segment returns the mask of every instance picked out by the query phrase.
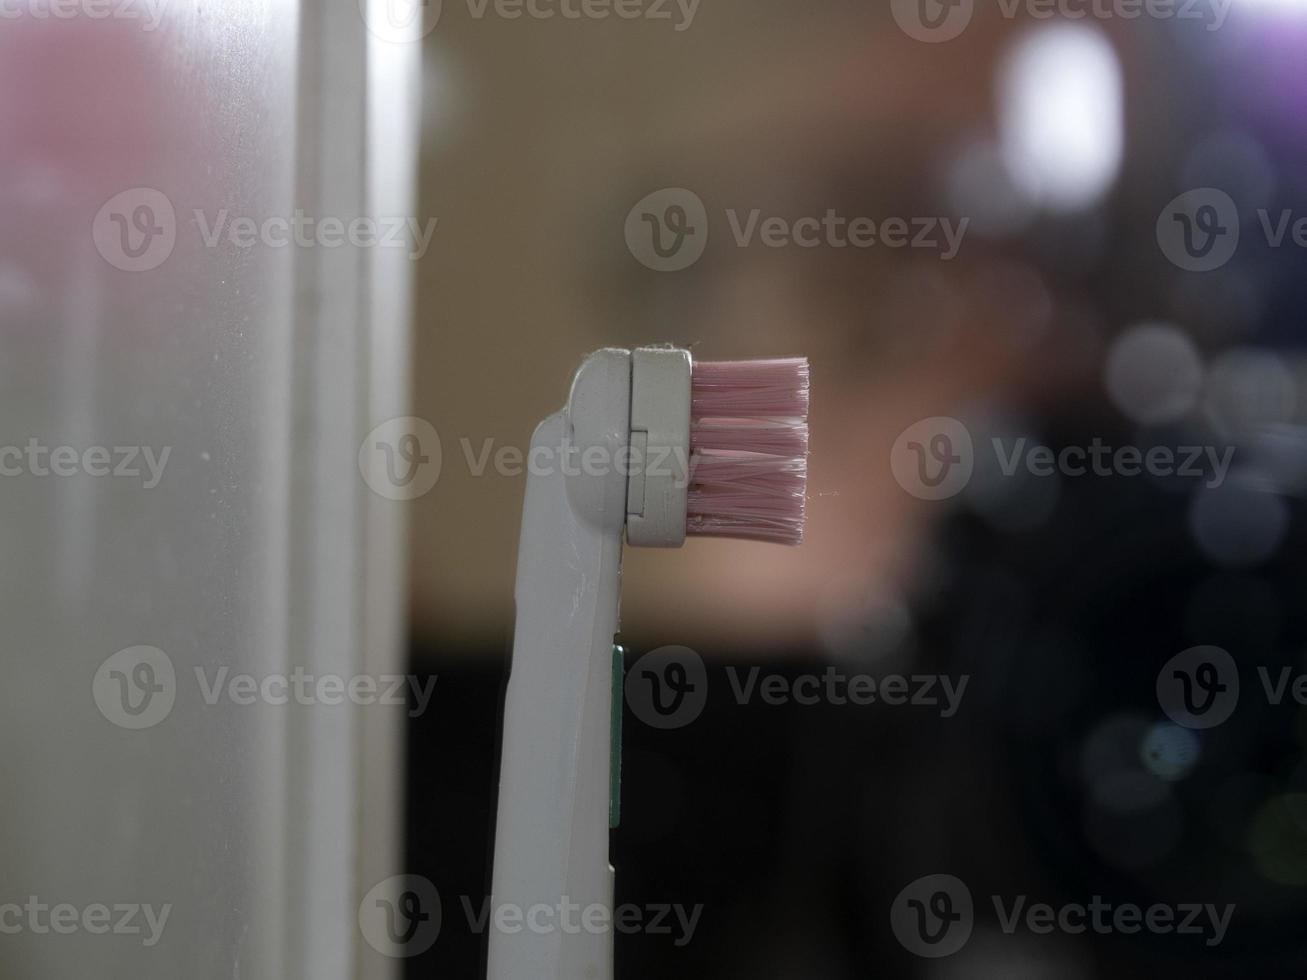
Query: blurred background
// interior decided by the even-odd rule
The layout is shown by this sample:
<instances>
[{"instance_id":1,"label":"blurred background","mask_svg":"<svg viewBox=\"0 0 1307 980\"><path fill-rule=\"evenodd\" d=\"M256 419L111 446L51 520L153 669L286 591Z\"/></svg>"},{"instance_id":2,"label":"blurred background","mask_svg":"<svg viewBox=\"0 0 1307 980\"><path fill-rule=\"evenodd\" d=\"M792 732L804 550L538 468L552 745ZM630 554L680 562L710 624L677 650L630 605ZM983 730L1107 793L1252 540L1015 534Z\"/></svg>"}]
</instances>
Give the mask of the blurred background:
<instances>
[{"instance_id":1,"label":"blurred background","mask_svg":"<svg viewBox=\"0 0 1307 980\"><path fill-rule=\"evenodd\" d=\"M524 477L497 469L485 447L525 447L535 422L561 405L580 357L596 347L674 341L704 360L806 354L813 364L807 539L799 549L699 539L674 552L628 549L623 566L622 636L631 660L673 644L703 658L708 693L701 714L675 730L657 730L627 709L623 826L612 836L620 902L703 907L691 941L649 931L617 937L618 977L911 977L1298 976L1307 964L1299 923L1307 905L1307 715L1288 693L1276 704L1261 679L1304 669L1303 492L1307 484L1307 365L1302 356L1307 198L1307 4L1284 0L1175 4L897 1L890 4L711 0L658 17L508 17L449 0L424 42L420 210L440 221L418 273L413 409L440 434L440 479L411 508L412 669L437 677L436 709L410 722L407 868L432 879L446 902L440 941L409 963L409 977L478 975L486 945L454 896L484 896L489 886L499 706L511 642L514 561ZM1236 906L1222 939L1155 930L1007 931L994 903L1031 902ZM795 680L837 676L967 678L956 713L922 705L772 702L734 693L749 672ZM941 873L965 883L976 905L970 940L946 957L921 956L896 934L891 914L911 882ZM1228 651L1242 683L1236 710L1211 728L1169 710L1160 694L1172 658L1198 645ZM651 212L671 239L675 207L685 207L691 251L668 259L628 230ZM1104 469L1027 466L1023 452L1083 452L1108 446ZM875 244L857 248L847 232L858 217L875 222Z\"/></svg>"},{"instance_id":2,"label":"blurred background","mask_svg":"<svg viewBox=\"0 0 1307 980\"><path fill-rule=\"evenodd\" d=\"M525 483L520 457L537 422L563 405L574 370L595 348L675 342L704 360L806 355L812 378L806 540L799 548L692 538L682 550L626 550L620 639L627 649L622 823L610 836L619 903L637 916L616 938L617 978L1281 978L1307 971L1307 357L1307 0L110 0L0 0L0 600L6 645L0 709L0 979L377 980L482 977L518 533ZM275 694L299 671L323 681L398 679L411 701ZM167 912L155 935L93 928L91 910L125 903ZM395 942L406 901L435 896L419 941ZM693 681L672 717L651 709L653 679ZM72 932L50 927L53 906L75 910Z\"/></svg>"}]
</instances>

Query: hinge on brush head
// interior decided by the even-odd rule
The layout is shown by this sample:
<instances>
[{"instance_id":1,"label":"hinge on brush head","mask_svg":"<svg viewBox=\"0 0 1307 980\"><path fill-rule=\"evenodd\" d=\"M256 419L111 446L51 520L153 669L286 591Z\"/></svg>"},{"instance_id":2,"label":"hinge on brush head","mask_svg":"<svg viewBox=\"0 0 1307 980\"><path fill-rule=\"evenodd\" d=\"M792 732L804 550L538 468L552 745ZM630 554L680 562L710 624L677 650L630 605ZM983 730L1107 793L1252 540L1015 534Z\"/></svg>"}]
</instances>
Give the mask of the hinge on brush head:
<instances>
[{"instance_id":1,"label":"hinge on brush head","mask_svg":"<svg viewBox=\"0 0 1307 980\"><path fill-rule=\"evenodd\" d=\"M633 546L680 547L685 539L690 440L692 365L689 351L681 348L649 347L633 350L631 357L630 466L627 491L627 540Z\"/></svg>"}]
</instances>

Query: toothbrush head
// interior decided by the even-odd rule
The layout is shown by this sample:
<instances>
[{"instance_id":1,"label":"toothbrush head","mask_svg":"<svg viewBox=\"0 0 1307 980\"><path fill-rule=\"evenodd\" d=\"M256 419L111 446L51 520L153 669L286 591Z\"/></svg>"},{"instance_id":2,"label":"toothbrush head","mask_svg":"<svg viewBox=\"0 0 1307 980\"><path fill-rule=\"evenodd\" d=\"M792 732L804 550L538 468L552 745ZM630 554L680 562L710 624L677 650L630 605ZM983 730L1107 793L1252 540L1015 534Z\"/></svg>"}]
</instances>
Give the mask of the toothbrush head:
<instances>
[{"instance_id":1,"label":"toothbrush head","mask_svg":"<svg viewBox=\"0 0 1307 980\"><path fill-rule=\"evenodd\" d=\"M687 349L666 346L638 348L630 353L629 452L637 464L629 473L625 514L627 543L642 547L680 547L688 534L734 537L798 545L803 537L808 443L809 364L805 358L747 361L695 362Z\"/></svg>"},{"instance_id":2,"label":"toothbrush head","mask_svg":"<svg viewBox=\"0 0 1307 980\"><path fill-rule=\"evenodd\" d=\"M725 536L797 545L802 541L805 519L808 440L809 366L806 357L751 361L693 362L691 380L689 481L686 499L686 534Z\"/></svg>"}]
</instances>

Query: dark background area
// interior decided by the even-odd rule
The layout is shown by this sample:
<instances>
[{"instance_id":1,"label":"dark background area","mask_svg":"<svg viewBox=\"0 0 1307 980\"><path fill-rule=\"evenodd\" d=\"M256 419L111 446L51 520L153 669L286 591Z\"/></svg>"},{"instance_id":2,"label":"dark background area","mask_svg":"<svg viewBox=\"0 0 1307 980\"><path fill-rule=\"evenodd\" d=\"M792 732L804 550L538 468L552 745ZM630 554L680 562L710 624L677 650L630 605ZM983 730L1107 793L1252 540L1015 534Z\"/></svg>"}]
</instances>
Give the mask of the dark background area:
<instances>
[{"instance_id":1,"label":"dark background area","mask_svg":"<svg viewBox=\"0 0 1307 980\"><path fill-rule=\"evenodd\" d=\"M959 518L938 529L939 573L911 609L911 628L887 633L883 618L869 617L841 661L798 650L762 667L791 679L836 665L846 674L935 673L971 677L956 716L925 706L736 703L726 671L759 665L747 650L707 650L709 695L704 713L681 730L657 731L625 712L623 822L611 839L620 903L704 905L693 940L678 949L674 935L618 935L618 977L1115 976L1298 977L1307 963L1301 940L1307 861L1301 835L1277 826L1276 813L1304 818L1304 712L1297 705L1267 705L1252 665L1304 669L1304 514L1296 503L1278 556L1253 570L1216 569L1192 542L1186 495L1162 483L1106 479L1069 483L1050 521L1035 531L998 532L977 518ZM484 970L485 938L468 927L459 896L471 896L478 907L489 886L499 713L508 642L502 648L471 651L420 645L420 662L438 665L436 707L411 724L407 866L435 882L445 903L440 941L409 964L409 977L476 976ZM1209 949L1200 935L1004 935L988 895L1024 896L1031 902L1194 903L1236 904L1229 930L1221 945ZM1242 663L1240 705L1231 720L1183 745L1172 740L1154 690L1159 670L1174 653L1200 642L1227 646ZM918 959L894 941L890 905L906 883L934 872L957 875L976 896L976 926L964 961ZM1185 771L1141 792L1150 764L1142 747L1151 745L1153 772Z\"/></svg>"},{"instance_id":2,"label":"dark background area","mask_svg":"<svg viewBox=\"0 0 1307 980\"><path fill-rule=\"evenodd\" d=\"M700 540L666 553L628 549L623 570L623 639L633 660L663 645L688 644L708 665L708 707L685 729L654 731L627 710L623 824L611 839L619 902L704 904L694 941L678 949L669 935L618 935L617 977L973 978L1294 977L1307 968L1307 716L1298 704L1267 705L1256 669L1307 668L1302 500L1307 491L1307 249L1267 243L1261 221L1307 218L1307 10L1293 0L1233 0L1223 27L1167 18L1043 15L980 0L963 35L938 45L909 37L886 4L706 0L694 26L680 34L652 24L489 23L448 16L428 42L433 121L424 155L424 197L443 222L420 291L416 410L439 428L450 464L414 511L412 669L439 675L434 709L410 726L408 869L437 883L446 913L439 942L409 964L411 977L482 975L486 940L467 927L458 896L482 900L490 880L499 708L511 641L513 574L522 480L466 473L453 448L461 438L521 446L535 421L557 408L582 354L599 346L679 342L704 359L808 355L813 369L807 541L796 550ZM982 449L991 436L1066 445L1234 447L1236 462L1225 482L1123 475L1002 478L979 469L967 491L948 501L920 500L895 474L896 440L912 425L941 416L961 420ZM728 232L727 209L746 215L945 216L972 222L953 259L917 250L740 247ZM845 674L969 674L970 683L956 717L918 706L734 703L727 670L818 676L832 665ZM1196 935L1002 932L990 896L1050 903L1234 903L1229 933L1213 948ZM622 225L633 203L664 187L692 189L710 214L711 237L700 261L674 274L647 269L627 250ZM962 951L936 960L910 954L891 929L891 908L907 884L932 873L961 878L976 901L975 931ZM1242 694L1228 722L1195 732L1174 724L1158 704L1157 679L1173 656L1199 644L1224 648L1238 665ZM1201 188L1227 195L1243 237L1230 261L1208 272L1187 271L1160 243L1170 201Z\"/></svg>"}]
</instances>

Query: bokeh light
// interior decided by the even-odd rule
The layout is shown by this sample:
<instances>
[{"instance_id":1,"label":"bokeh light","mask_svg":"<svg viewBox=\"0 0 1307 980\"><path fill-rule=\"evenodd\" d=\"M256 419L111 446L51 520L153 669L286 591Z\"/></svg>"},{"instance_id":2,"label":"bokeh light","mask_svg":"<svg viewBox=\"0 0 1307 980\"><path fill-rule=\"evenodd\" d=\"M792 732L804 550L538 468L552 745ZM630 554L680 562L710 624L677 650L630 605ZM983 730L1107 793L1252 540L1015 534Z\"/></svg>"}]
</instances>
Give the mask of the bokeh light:
<instances>
[{"instance_id":1,"label":"bokeh light","mask_svg":"<svg viewBox=\"0 0 1307 980\"><path fill-rule=\"evenodd\" d=\"M1123 85L1119 61L1111 44L1100 30L1081 24L1056 23L1034 29L1017 41L999 75L998 94L1002 154L1014 182L1030 200L1052 211L1079 211L1096 203L1108 192L1120 170L1123 151Z\"/></svg>"},{"instance_id":2,"label":"bokeh light","mask_svg":"<svg viewBox=\"0 0 1307 980\"><path fill-rule=\"evenodd\" d=\"M1194 407L1203 383L1202 358L1192 340L1179 328L1169 324L1152 323L1133 326L1114 340L1107 355L1105 385L1114 404L1126 417L1143 424L1156 424L1176 421L1186 416Z\"/></svg>"}]
</instances>

